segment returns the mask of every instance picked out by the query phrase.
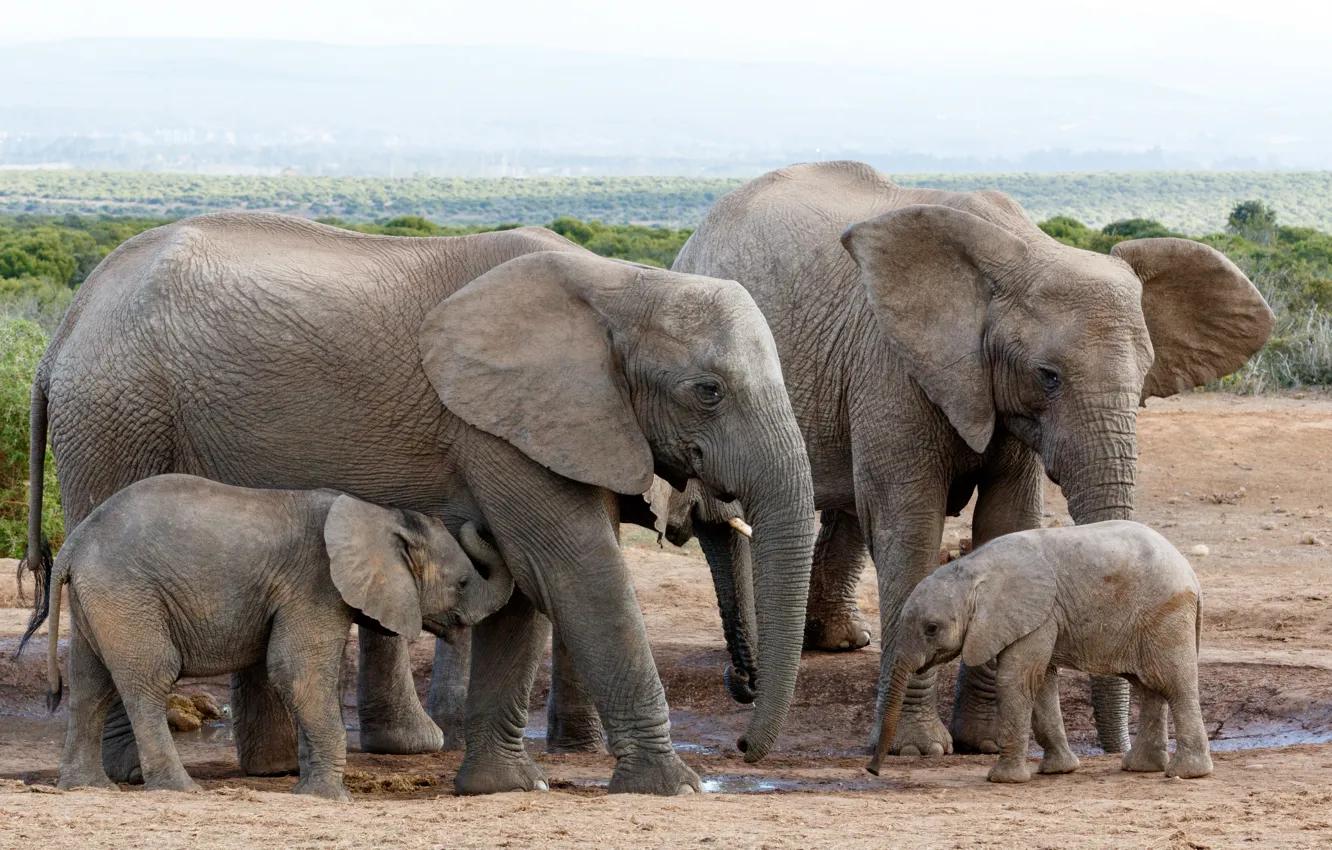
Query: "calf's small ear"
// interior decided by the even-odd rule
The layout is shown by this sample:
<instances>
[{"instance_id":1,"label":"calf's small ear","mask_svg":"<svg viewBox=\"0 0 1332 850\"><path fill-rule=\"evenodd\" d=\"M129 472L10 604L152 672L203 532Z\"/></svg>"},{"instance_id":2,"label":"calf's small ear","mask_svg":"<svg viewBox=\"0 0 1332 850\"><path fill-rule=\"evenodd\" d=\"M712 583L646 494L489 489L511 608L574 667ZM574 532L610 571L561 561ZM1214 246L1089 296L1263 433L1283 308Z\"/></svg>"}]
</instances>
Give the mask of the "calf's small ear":
<instances>
[{"instance_id":1,"label":"calf's small ear","mask_svg":"<svg viewBox=\"0 0 1332 850\"><path fill-rule=\"evenodd\" d=\"M977 560L967 572L975 578L973 612L963 644L962 659L969 666L979 666L991 660L1005 648L1040 627L1050 616L1054 607L1056 586L1054 570L1041 552L1034 546L1009 542L988 552L982 548L968 557Z\"/></svg>"},{"instance_id":2,"label":"calf's small ear","mask_svg":"<svg viewBox=\"0 0 1332 850\"><path fill-rule=\"evenodd\" d=\"M422 625L418 584L408 556L408 535L399 512L367 503L343 494L335 500L329 511L324 528L324 541L328 554L333 582L346 603L395 633L409 639L419 636Z\"/></svg>"}]
</instances>

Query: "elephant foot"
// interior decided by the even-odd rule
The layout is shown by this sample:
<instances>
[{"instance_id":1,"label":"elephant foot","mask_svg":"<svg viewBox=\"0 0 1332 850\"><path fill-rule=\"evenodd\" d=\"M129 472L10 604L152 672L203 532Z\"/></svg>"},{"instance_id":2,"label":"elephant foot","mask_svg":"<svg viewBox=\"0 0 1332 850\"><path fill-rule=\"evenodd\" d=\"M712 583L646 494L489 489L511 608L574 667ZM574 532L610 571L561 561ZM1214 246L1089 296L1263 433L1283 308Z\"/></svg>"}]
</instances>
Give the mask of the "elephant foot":
<instances>
[{"instance_id":1,"label":"elephant foot","mask_svg":"<svg viewBox=\"0 0 1332 850\"><path fill-rule=\"evenodd\" d=\"M1024 757L1010 760L1002 759L992 767L987 776L988 781L999 783L1024 783L1031 780L1031 770Z\"/></svg>"},{"instance_id":2,"label":"elephant foot","mask_svg":"<svg viewBox=\"0 0 1332 850\"><path fill-rule=\"evenodd\" d=\"M168 776L145 782L144 789L150 791L199 792L204 790L186 774L182 773L180 775Z\"/></svg>"},{"instance_id":3,"label":"elephant foot","mask_svg":"<svg viewBox=\"0 0 1332 850\"><path fill-rule=\"evenodd\" d=\"M114 791L120 791L119 786L104 774L94 775L90 772L86 773L68 773L62 772L57 783L57 788L61 790L71 790L81 788L95 788Z\"/></svg>"},{"instance_id":4,"label":"elephant foot","mask_svg":"<svg viewBox=\"0 0 1332 850\"><path fill-rule=\"evenodd\" d=\"M1165 771L1167 779L1177 777L1186 779L1206 777L1213 772L1213 764L1209 753L1205 751L1194 753L1181 752L1177 750L1176 754L1170 760Z\"/></svg>"},{"instance_id":5,"label":"elephant foot","mask_svg":"<svg viewBox=\"0 0 1332 850\"><path fill-rule=\"evenodd\" d=\"M445 736L441 729L418 707L418 711L390 722L361 720L360 749L366 753L405 755L436 752L444 748Z\"/></svg>"},{"instance_id":6,"label":"elephant foot","mask_svg":"<svg viewBox=\"0 0 1332 850\"><path fill-rule=\"evenodd\" d=\"M1069 750L1065 749L1061 751L1046 750L1037 771L1042 774L1065 774L1074 772L1080 767L1080 761L1076 755Z\"/></svg>"},{"instance_id":7,"label":"elephant foot","mask_svg":"<svg viewBox=\"0 0 1332 850\"><path fill-rule=\"evenodd\" d=\"M340 777L326 777L321 779L301 779L291 791L295 794L308 795L339 802L350 802L351 798Z\"/></svg>"},{"instance_id":8,"label":"elephant foot","mask_svg":"<svg viewBox=\"0 0 1332 850\"><path fill-rule=\"evenodd\" d=\"M609 786L609 793L634 793L673 796L690 794L702 791L698 775L672 751L667 753L654 753L649 756L626 755L618 759Z\"/></svg>"},{"instance_id":9,"label":"elephant foot","mask_svg":"<svg viewBox=\"0 0 1332 850\"><path fill-rule=\"evenodd\" d=\"M933 706L925 705L920 707L909 707L903 711L891 753L900 756L938 756L953 753L953 740L948 730L939 719Z\"/></svg>"},{"instance_id":10,"label":"elephant foot","mask_svg":"<svg viewBox=\"0 0 1332 850\"><path fill-rule=\"evenodd\" d=\"M454 780L455 795L476 795L517 791L549 791L549 785L544 772L525 752L520 755L506 758L466 756Z\"/></svg>"},{"instance_id":11,"label":"elephant foot","mask_svg":"<svg viewBox=\"0 0 1332 850\"><path fill-rule=\"evenodd\" d=\"M1126 771L1137 772L1161 772L1166 770L1169 759L1169 754L1165 748L1153 749L1137 746L1133 746L1124 756L1121 762L1121 768Z\"/></svg>"},{"instance_id":12,"label":"elephant foot","mask_svg":"<svg viewBox=\"0 0 1332 850\"><path fill-rule=\"evenodd\" d=\"M854 604L827 611L807 613L803 649L809 651L841 652L858 650L868 645L871 639L870 625Z\"/></svg>"}]
</instances>

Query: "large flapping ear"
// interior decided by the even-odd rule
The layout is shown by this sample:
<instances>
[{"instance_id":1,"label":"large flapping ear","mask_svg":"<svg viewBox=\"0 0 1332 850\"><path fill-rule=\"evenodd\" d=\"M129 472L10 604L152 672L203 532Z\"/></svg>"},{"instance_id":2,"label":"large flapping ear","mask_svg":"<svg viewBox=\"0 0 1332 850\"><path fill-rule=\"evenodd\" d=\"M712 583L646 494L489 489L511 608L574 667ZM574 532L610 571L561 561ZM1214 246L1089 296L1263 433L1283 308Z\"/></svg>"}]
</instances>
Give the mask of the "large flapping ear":
<instances>
[{"instance_id":1,"label":"large flapping ear","mask_svg":"<svg viewBox=\"0 0 1332 850\"><path fill-rule=\"evenodd\" d=\"M973 450L983 452L992 437L995 421L991 368L985 355L983 337L995 279L1012 270L1026 256L1027 245L1016 236L970 213L938 205L911 205L850 226L841 242L860 267L862 284L887 335L904 358L911 374L933 403L937 404Z\"/></svg>"},{"instance_id":2,"label":"large flapping ear","mask_svg":"<svg viewBox=\"0 0 1332 850\"><path fill-rule=\"evenodd\" d=\"M1128 263L1143 283L1142 308L1155 356L1143 386L1142 397L1165 397L1199 386L1237 370L1268 341L1276 320L1269 306L1244 273L1225 256L1207 245L1180 238L1149 238L1122 242L1113 247L1111 254Z\"/></svg>"},{"instance_id":3,"label":"large flapping ear","mask_svg":"<svg viewBox=\"0 0 1332 850\"><path fill-rule=\"evenodd\" d=\"M967 557L973 561L964 572L974 578L972 618L968 626L962 650L963 661L969 666L978 666L987 662L1008 646L1038 628L1050 617L1054 607L1056 586L1054 570L1044 556L1035 546L1004 541L1005 545L982 547Z\"/></svg>"},{"instance_id":4,"label":"large flapping ear","mask_svg":"<svg viewBox=\"0 0 1332 850\"><path fill-rule=\"evenodd\" d=\"M629 495L643 494L651 486L654 462L651 449L638 424L624 377L614 356L610 326L588 301L588 293L628 285L640 272L636 268L577 253L541 252L513 259L479 277L429 311L418 340L426 374L445 406L472 426L506 440L534 460L565 477Z\"/></svg>"},{"instance_id":5,"label":"large flapping ear","mask_svg":"<svg viewBox=\"0 0 1332 850\"><path fill-rule=\"evenodd\" d=\"M420 634L422 623L417 580L407 559L406 531L397 512L342 495L335 500L326 518L324 533L333 582L348 605L360 611L394 633L413 639Z\"/></svg>"}]
</instances>

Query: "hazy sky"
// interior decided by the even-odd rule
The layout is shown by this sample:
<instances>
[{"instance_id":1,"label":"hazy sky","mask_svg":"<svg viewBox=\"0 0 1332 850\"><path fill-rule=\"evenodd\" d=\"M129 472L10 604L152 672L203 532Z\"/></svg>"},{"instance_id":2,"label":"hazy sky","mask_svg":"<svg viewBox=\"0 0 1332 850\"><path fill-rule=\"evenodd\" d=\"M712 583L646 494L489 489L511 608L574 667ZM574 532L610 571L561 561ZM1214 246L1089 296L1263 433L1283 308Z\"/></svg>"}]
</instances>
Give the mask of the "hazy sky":
<instances>
[{"instance_id":1,"label":"hazy sky","mask_svg":"<svg viewBox=\"0 0 1332 850\"><path fill-rule=\"evenodd\" d=\"M410 44L527 45L672 57L700 57L888 65L928 62L961 70L986 67L1041 75L1064 73L1169 74L1178 77L1227 73L1247 79L1268 69L1332 69L1332 2L1325 0L846 0L672 0L666 3L637 0L399 0L376 4L357 0L223 0L207 3L182 0L44 0L37 2L6 1L0 17L0 40L9 43L83 37L232 37L306 40L350 44Z\"/></svg>"}]
</instances>

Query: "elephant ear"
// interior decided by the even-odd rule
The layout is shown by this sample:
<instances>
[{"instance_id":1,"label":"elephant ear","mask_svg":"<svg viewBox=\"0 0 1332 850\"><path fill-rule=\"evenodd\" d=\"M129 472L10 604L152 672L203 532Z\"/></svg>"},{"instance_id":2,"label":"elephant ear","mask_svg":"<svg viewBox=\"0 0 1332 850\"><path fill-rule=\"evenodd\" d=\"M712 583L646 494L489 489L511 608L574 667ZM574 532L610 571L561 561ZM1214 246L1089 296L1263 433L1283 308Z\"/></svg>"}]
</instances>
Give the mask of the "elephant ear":
<instances>
[{"instance_id":1,"label":"elephant ear","mask_svg":"<svg viewBox=\"0 0 1332 850\"><path fill-rule=\"evenodd\" d=\"M398 512L376 506L342 494L335 500L328 513L324 527L324 539L329 558L332 579L345 602L395 633L414 640L420 633L422 624L417 580L407 557L409 531L403 526Z\"/></svg>"},{"instance_id":2,"label":"elephant ear","mask_svg":"<svg viewBox=\"0 0 1332 850\"><path fill-rule=\"evenodd\" d=\"M905 361L911 375L974 451L983 452L992 436L996 418L990 365L985 355L984 332L995 281L1023 260L1028 246L1016 236L970 213L938 205L911 205L856 224L845 230L841 242L860 268L862 284L886 334Z\"/></svg>"},{"instance_id":3,"label":"elephant ear","mask_svg":"<svg viewBox=\"0 0 1332 850\"><path fill-rule=\"evenodd\" d=\"M1120 242L1110 253L1129 264L1142 282L1142 309L1155 355L1142 389L1142 398L1171 396L1228 374L1241 366L1269 340L1276 318L1260 293L1237 266L1210 246L1180 238L1150 238Z\"/></svg>"},{"instance_id":4,"label":"elephant ear","mask_svg":"<svg viewBox=\"0 0 1332 850\"><path fill-rule=\"evenodd\" d=\"M1005 648L1038 628L1050 617L1054 607L1056 588L1055 573L1043 554L1036 547L1009 540L1000 548L991 544L971 554L974 563L967 568L976 577L973 592L973 613L965 637L962 652L963 661L969 666L979 666L993 658Z\"/></svg>"},{"instance_id":5,"label":"elephant ear","mask_svg":"<svg viewBox=\"0 0 1332 850\"><path fill-rule=\"evenodd\" d=\"M628 388L614 355L611 329L588 298L631 282L640 272L633 267L568 252L542 252L515 258L487 272L430 310L418 340L425 372L444 405L470 425L508 441L529 457L562 476L627 495L642 495L652 484L654 459L631 406Z\"/></svg>"}]
</instances>

